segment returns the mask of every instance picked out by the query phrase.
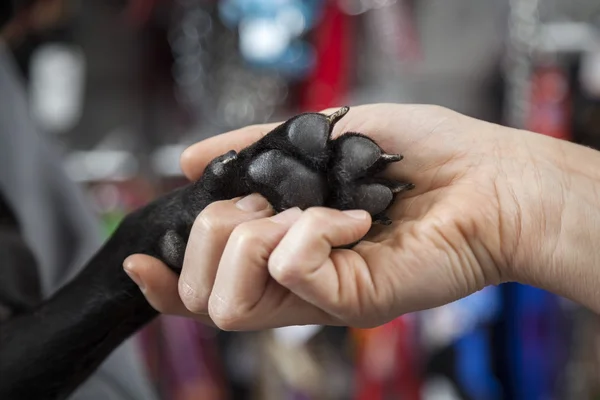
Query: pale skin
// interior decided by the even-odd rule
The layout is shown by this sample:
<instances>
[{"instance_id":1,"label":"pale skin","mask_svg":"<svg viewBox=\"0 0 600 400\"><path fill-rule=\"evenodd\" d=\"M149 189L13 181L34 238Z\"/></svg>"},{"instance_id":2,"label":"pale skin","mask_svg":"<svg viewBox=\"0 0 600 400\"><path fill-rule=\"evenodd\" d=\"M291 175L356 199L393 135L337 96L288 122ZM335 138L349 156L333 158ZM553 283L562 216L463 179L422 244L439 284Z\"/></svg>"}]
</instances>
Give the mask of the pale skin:
<instances>
[{"instance_id":1,"label":"pale skin","mask_svg":"<svg viewBox=\"0 0 600 400\"><path fill-rule=\"evenodd\" d=\"M340 325L366 328L380 325L404 314L440 306L471 294L487 286L513 281L538 287L570 299L600 313L600 151L526 131L511 129L474 119L437 106L380 104L355 107L335 127L333 135L356 130L373 138L386 152L404 154L404 160L390 166L386 173L395 179L413 182L417 187L396 200L388 214L394 222L391 226L371 226L370 215L357 209L349 213L323 208L288 210L275 217L266 200L259 195L213 203L200 214L193 227L180 278L155 258L134 254L123 263L127 272L135 278L151 305L162 313L192 317L226 330L254 330L305 324ZM188 179L197 179L211 159L232 149L240 150L267 133L275 125L260 125L236 130L193 145L182 155L181 166ZM331 250L365 237L353 250Z\"/></svg>"}]
</instances>

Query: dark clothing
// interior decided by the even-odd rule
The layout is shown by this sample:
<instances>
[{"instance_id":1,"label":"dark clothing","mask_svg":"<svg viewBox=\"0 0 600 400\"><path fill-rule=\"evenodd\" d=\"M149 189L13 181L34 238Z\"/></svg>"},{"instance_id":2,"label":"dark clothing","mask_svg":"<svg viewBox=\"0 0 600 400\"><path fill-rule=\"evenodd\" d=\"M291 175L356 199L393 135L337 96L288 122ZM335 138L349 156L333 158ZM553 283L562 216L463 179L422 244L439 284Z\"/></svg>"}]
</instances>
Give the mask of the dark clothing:
<instances>
[{"instance_id":1,"label":"dark clothing","mask_svg":"<svg viewBox=\"0 0 600 400\"><path fill-rule=\"evenodd\" d=\"M69 179L62 167L60 155L52 147L48 139L38 132L29 116L26 95L10 53L0 41L0 191L3 205L0 211L4 216L0 239L14 248L22 249L25 243L31 254L26 251L11 252L23 262L16 263L0 257L1 280L0 290L4 290L4 298L14 298L22 295L20 300L25 304L40 296L47 297L73 276L101 245L100 226L94 217L77 185ZM132 339L122 345L105 361L94 375L72 395L71 399L100 400L123 400L128 399L153 400L157 398L146 374L138 345ZM39 281L39 287L30 282L36 277Z\"/></svg>"}]
</instances>

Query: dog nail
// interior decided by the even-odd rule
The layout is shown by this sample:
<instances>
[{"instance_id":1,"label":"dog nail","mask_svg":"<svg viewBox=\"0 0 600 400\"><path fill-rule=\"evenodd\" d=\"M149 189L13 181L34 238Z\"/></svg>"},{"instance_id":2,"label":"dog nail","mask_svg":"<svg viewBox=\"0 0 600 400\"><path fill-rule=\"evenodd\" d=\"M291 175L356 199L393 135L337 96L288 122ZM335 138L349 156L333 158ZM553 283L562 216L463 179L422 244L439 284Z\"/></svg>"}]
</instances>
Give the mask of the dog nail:
<instances>
[{"instance_id":1,"label":"dog nail","mask_svg":"<svg viewBox=\"0 0 600 400\"><path fill-rule=\"evenodd\" d=\"M403 156L398 154L383 154L380 158L386 162L397 162L402 160L403 158Z\"/></svg>"},{"instance_id":2,"label":"dog nail","mask_svg":"<svg viewBox=\"0 0 600 400\"><path fill-rule=\"evenodd\" d=\"M415 187L413 184L409 184L402 183L398 184L394 185L396 186L391 186L390 189L394 194L400 193L404 191L413 189Z\"/></svg>"}]
</instances>

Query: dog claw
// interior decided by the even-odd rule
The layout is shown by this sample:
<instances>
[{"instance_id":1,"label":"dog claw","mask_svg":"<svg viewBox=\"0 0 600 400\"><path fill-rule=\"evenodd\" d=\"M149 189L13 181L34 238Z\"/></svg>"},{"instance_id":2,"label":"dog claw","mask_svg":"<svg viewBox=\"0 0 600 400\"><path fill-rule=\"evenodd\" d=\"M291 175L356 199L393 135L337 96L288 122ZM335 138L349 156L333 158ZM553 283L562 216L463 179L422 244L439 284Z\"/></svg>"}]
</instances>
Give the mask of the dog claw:
<instances>
[{"instance_id":1,"label":"dog claw","mask_svg":"<svg viewBox=\"0 0 600 400\"><path fill-rule=\"evenodd\" d=\"M380 157L382 160L388 163L397 162L401 161L404 157L402 155L396 154L382 154Z\"/></svg>"},{"instance_id":2,"label":"dog claw","mask_svg":"<svg viewBox=\"0 0 600 400\"><path fill-rule=\"evenodd\" d=\"M397 194L405 191L414 189L415 185L411 183L400 183L390 186L390 191L391 189L392 193Z\"/></svg>"},{"instance_id":3,"label":"dog claw","mask_svg":"<svg viewBox=\"0 0 600 400\"><path fill-rule=\"evenodd\" d=\"M392 221L388 216L381 214L379 215L378 215L373 218L373 222L381 225L388 226L392 224Z\"/></svg>"},{"instance_id":4,"label":"dog claw","mask_svg":"<svg viewBox=\"0 0 600 400\"><path fill-rule=\"evenodd\" d=\"M350 108L348 106L344 106L340 108L340 109L326 117L331 129L333 129L334 125L345 116L348 112Z\"/></svg>"}]
</instances>

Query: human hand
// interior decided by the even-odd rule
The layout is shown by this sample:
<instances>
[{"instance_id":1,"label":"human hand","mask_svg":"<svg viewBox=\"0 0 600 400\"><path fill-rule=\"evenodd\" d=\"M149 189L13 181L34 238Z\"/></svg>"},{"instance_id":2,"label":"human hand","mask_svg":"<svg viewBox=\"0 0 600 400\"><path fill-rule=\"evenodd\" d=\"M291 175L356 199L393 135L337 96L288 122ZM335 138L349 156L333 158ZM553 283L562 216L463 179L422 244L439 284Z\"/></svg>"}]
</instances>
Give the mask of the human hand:
<instances>
[{"instance_id":1,"label":"human hand","mask_svg":"<svg viewBox=\"0 0 600 400\"><path fill-rule=\"evenodd\" d=\"M564 150L558 140L531 133L500 127L438 107L395 105L369 105L354 108L334 127L333 137L352 131L367 134L387 152L404 154L404 161L389 166L385 174L391 179L414 182L417 188L397 199L387 214L395 222L389 226L372 226L368 214L355 211L353 215L330 209L289 210L275 217L263 198L255 194L243 203L254 206L251 211L238 208L240 199L217 202L206 208L198 217L192 230L180 279L159 261L143 255L133 255L124 264L144 282L146 299L159 311L211 320L220 328L228 330L251 330L303 324L344 325L359 327L377 326L403 314L443 305L466 296L487 286L513 280L536 282L541 265L551 262L552 250L540 231L558 239L563 204L556 198L544 199L548 187L561 191L564 175L557 165L558 156ZM190 179L197 179L211 159L232 149L239 150L255 141L276 125L272 124L245 128L201 142L189 148L182 157L182 168ZM333 249L362 238L361 242L351 249Z\"/></svg>"}]
</instances>

